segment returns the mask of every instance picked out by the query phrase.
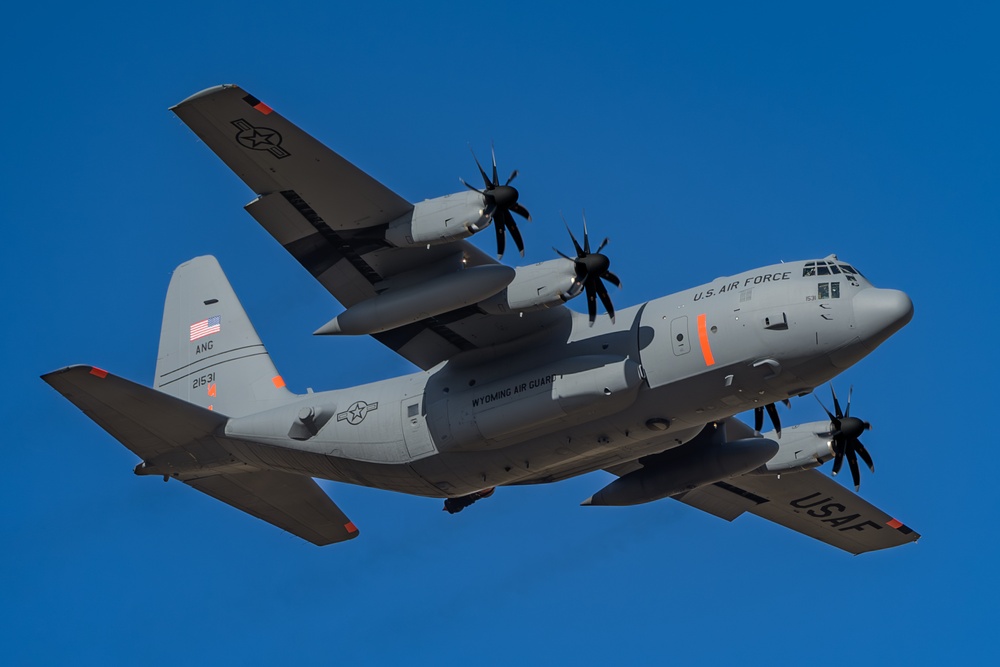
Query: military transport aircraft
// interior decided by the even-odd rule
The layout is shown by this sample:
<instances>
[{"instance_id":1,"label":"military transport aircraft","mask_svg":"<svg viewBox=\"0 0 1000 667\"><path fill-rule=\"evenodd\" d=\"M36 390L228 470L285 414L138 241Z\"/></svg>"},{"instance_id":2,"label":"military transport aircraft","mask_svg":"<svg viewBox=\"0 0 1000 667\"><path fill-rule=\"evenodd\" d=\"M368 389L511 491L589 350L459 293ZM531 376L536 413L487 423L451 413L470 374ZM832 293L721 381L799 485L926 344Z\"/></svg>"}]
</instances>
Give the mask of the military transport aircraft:
<instances>
[{"instance_id":1,"label":"military transport aircraft","mask_svg":"<svg viewBox=\"0 0 1000 667\"><path fill-rule=\"evenodd\" d=\"M670 497L729 521L748 511L854 554L917 541L919 534L815 469L832 458L835 473L846 458L856 490L860 482L858 456L871 468L873 461L858 437L869 427L833 394L829 420L781 428L774 404L810 393L873 351L912 318L912 303L904 292L873 287L859 270L834 256L766 266L615 312L604 283L621 284L583 226L582 245L572 237L576 254L512 269L464 240L492 225L500 257L508 234L521 251L524 245L514 217L529 217L510 181L478 166L483 185L412 205L234 84L198 92L171 109L258 195L245 209L346 308L315 333L325 335L370 335L421 369L414 374L361 386L297 395L288 390L214 257L195 257L174 270L167 295L152 389L91 366L74 366L48 373L44 379L141 459L134 473L172 478L320 546L354 538L360 531L312 479L319 478L444 499L447 511L457 512L504 486L547 483L603 469L618 478L583 501L584 505L631 505ZM586 316L563 305L580 294L586 294ZM755 431L733 416L754 409ZM765 410L776 428L761 435ZM597 317L598 299L608 315Z\"/></svg>"}]
</instances>

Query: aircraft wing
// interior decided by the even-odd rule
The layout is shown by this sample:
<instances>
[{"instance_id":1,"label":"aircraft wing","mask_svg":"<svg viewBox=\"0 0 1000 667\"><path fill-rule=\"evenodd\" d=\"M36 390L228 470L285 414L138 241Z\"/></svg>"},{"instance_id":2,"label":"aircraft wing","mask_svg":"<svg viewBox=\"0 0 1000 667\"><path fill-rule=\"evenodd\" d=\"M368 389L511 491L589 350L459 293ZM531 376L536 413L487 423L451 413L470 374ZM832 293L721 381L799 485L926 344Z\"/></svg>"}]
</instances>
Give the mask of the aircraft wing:
<instances>
[{"instance_id":1,"label":"aircraft wing","mask_svg":"<svg viewBox=\"0 0 1000 667\"><path fill-rule=\"evenodd\" d=\"M749 512L854 554L858 554L897 546L918 540L920 535L898 520L869 503L817 469L781 475L745 475L695 489L675 498L682 502L730 521L744 513Z\"/></svg>"},{"instance_id":2,"label":"aircraft wing","mask_svg":"<svg viewBox=\"0 0 1000 667\"><path fill-rule=\"evenodd\" d=\"M497 263L466 241L422 247L394 247L383 239L386 224L412 211L412 205L235 84L213 87L187 98L171 109L258 195L245 209L346 308L393 289L469 266ZM460 352L511 341L544 328L558 316L555 309L515 315L487 315L472 306L373 335L376 339L425 370ZM393 282L392 278L414 272Z\"/></svg>"},{"instance_id":3,"label":"aircraft wing","mask_svg":"<svg viewBox=\"0 0 1000 667\"><path fill-rule=\"evenodd\" d=\"M225 438L218 435L228 420L225 416L90 366L73 366L47 374L41 377L105 430L156 470L168 471L172 462L182 461L186 466L176 477L191 487L320 546L357 537L359 531L313 479L284 472L259 469L234 460L224 446Z\"/></svg>"}]
</instances>

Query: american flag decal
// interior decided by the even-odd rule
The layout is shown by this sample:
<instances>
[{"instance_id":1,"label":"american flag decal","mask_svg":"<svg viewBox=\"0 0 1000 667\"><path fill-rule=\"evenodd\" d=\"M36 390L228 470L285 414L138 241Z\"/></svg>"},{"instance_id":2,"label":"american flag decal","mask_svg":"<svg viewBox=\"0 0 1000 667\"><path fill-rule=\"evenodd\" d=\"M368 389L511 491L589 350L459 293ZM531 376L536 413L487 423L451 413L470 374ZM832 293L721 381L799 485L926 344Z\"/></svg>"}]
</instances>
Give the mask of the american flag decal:
<instances>
[{"instance_id":1,"label":"american flag decal","mask_svg":"<svg viewBox=\"0 0 1000 667\"><path fill-rule=\"evenodd\" d=\"M220 332L221 328L221 316L214 316L190 325L190 342L206 336Z\"/></svg>"}]
</instances>

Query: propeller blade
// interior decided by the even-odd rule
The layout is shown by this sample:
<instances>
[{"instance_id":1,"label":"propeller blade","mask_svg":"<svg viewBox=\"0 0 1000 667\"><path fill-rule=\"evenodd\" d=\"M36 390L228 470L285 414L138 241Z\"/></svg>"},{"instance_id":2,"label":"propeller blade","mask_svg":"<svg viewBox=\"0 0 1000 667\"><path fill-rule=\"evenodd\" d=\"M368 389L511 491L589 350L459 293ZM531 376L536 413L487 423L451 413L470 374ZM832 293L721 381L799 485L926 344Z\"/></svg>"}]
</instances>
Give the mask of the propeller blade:
<instances>
[{"instance_id":1,"label":"propeller blade","mask_svg":"<svg viewBox=\"0 0 1000 667\"><path fill-rule=\"evenodd\" d=\"M609 242L609 238L606 237L594 252L596 253L600 253L603 248L606 247Z\"/></svg>"},{"instance_id":2,"label":"propeller blade","mask_svg":"<svg viewBox=\"0 0 1000 667\"><path fill-rule=\"evenodd\" d=\"M591 252L589 241L589 236L587 226L586 218L584 212L583 216L584 236L584 244L583 249L584 253L589 255Z\"/></svg>"},{"instance_id":3,"label":"propeller blade","mask_svg":"<svg viewBox=\"0 0 1000 667\"><path fill-rule=\"evenodd\" d=\"M579 244L568 224L564 218L564 222L569 233L575 249L577 253L578 258L584 256L584 250Z\"/></svg>"},{"instance_id":4,"label":"propeller blade","mask_svg":"<svg viewBox=\"0 0 1000 667\"><path fill-rule=\"evenodd\" d=\"M875 471L872 458L860 440L856 438L851 442L858 454L869 468L873 474Z\"/></svg>"},{"instance_id":5,"label":"propeller blade","mask_svg":"<svg viewBox=\"0 0 1000 667\"><path fill-rule=\"evenodd\" d=\"M509 207L509 210L519 215L529 221L532 219L530 214L526 208L519 204L520 203L515 202L512 206Z\"/></svg>"},{"instance_id":6,"label":"propeller blade","mask_svg":"<svg viewBox=\"0 0 1000 667\"><path fill-rule=\"evenodd\" d=\"M834 442L835 459L831 475L836 476L839 472L843 463L844 453L844 446L836 440Z\"/></svg>"},{"instance_id":7,"label":"propeller blade","mask_svg":"<svg viewBox=\"0 0 1000 667\"><path fill-rule=\"evenodd\" d=\"M849 388L849 393L845 413L845 417L849 417L853 391L853 384Z\"/></svg>"},{"instance_id":8,"label":"propeller blade","mask_svg":"<svg viewBox=\"0 0 1000 667\"><path fill-rule=\"evenodd\" d=\"M755 407L754 410L754 430L756 434L760 434L762 432L764 417L764 407Z\"/></svg>"},{"instance_id":9,"label":"propeller blade","mask_svg":"<svg viewBox=\"0 0 1000 667\"><path fill-rule=\"evenodd\" d=\"M496 233L497 245L498 259L502 258L505 248L505 227L502 220L494 220L494 226Z\"/></svg>"},{"instance_id":10,"label":"propeller blade","mask_svg":"<svg viewBox=\"0 0 1000 667\"><path fill-rule=\"evenodd\" d=\"M601 274L602 278L615 285L616 287L621 288L621 282L619 278L614 274L609 271L606 271Z\"/></svg>"},{"instance_id":11,"label":"propeller blade","mask_svg":"<svg viewBox=\"0 0 1000 667\"><path fill-rule=\"evenodd\" d=\"M776 407L773 403L770 403L765 406L767 413L771 420L773 425L774 425L777 437L780 438L781 434L781 428L780 419Z\"/></svg>"},{"instance_id":12,"label":"propeller blade","mask_svg":"<svg viewBox=\"0 0 1000 667\"><path fill-rule=\"evenodd\" d=\"M492 185L495 187L499 186L499 183L497 169L494 147L492 141L491 144L492 168Z\"/></svg>"},{"instance_id":13,"label":"propeller blade","mask_svg":"<svg viewBox=\"0 0 1000 667\"><path fill-rule=\"evenodd\" d=\"M596 320L597 309L596 304L596 294L593 285L589 281L585 283L586 299L587 297L589 320L590 326L592 326Z\"/></svg>"},{"instance_id":14,"label":"propeller blade","mask_svg":"<svg viewBox=\"0 0 1000 667\"><path fill-rule=\"evenodd\" d=\"M834 415L830 413L828 409L824 406L819 398L814 393L814 396L824 411L828 416L831 422L837 423L837 420Z\"/></svg>"},{"instance_id":15,"label":"propeller blade","mask_svg":"<svg viewBox=\"0 0 1000 667\"><path fill-rule=\"evenodd\" d=\"M470 146L470 150L473 156L480 173L484 181L484 184L487 191L491 189L493 185L485 171L479 162L474 152Z\"/></svg>"},{"instance_id":16,"label":"propeller blade","mask_svg":"<svg viewBox=\"0 0 1000 667\"><path fill-rule=\"evenodd\" d=\"M487 193L469 184L460 178L459 181L469 189L474 191L484 196L487 196Z\"/></svg>"},{"instance_id":17,"label":"propeller blade","mask_svg":"<svg viewBox=\"0 0 1000 667\"><path fill-rule=\"evenodd\" d=\"M524 244L520 233L512 216L508 210L502 210L502 215L504 222L510 233L521 256L524 257Z\"/></svg>"},{"instance_id":18,"label":"propeller blade","mask_svg":"<svg viewBox=\"0 0 1000 667\"><path fill-rule=\"evenodd\" d=\"M613 324L615 321L615 312L610 298L600 278L595 276L592 279L596 291L610 318Z\"/></svg>"},{"instance_id":19,"label":"propeller blade","mask_svg":"<svg viewBox=\"0 0 1000 667\"><path fill-rule=\"evenodd\" d=\"M855 485L855 490L859 492L860 484L860 473L854 448L849 445L846 448L846 455L851 472L853 481Z\"/></svg>"},{"instance_id":20,"label":"propeller blade","mask_svg":"<svg viewBox=\"0 0 1000 667\"><path fill-rule=\"evenodd\" d=\"M836 416L839 419L844 417L844 414L843 414L832 384L830 385L832 397L835 410Z\"/></svg>"},{"instance_id":21,"label":"propeller blade","mask_svg":"<svg viewBox=\"0 0 1000 667\"><path fill-rule=\"evenodd\" d=\"M553 250L560 256L575 263L576 260L566 255L559 250L553 246Z\"/></svg>"},{"instance_id":22,"label":"propeller blade","mask_svg":"<svg viewBox=\"0 0 1000 667\"><path fill-rule=\"evenodd\" d=\"M509 185L518 175L519 171L515 169L507 180L505 184L505 185Z\"/></svg>"}]
</instances>

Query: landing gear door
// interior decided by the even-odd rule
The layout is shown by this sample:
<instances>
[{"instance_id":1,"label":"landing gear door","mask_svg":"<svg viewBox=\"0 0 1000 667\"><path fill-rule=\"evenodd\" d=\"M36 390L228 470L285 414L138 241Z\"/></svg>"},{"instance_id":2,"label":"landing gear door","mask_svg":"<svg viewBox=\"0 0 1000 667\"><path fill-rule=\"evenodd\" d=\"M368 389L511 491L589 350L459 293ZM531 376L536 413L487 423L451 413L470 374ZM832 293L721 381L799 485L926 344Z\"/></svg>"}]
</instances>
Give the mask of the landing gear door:
<instances>
[{"instance_id":1,"label":"landing gear door","mask_svg":"<svg viewBox=\"0 0 1000 667\"><path fill-rule=\"evenodd\" d=\"M435 448L431 441L422 408L423 394L405 399L401 402L401 419L405 444L409 455L414 459L434 452Z\"/></svg>"}]
</instances>

